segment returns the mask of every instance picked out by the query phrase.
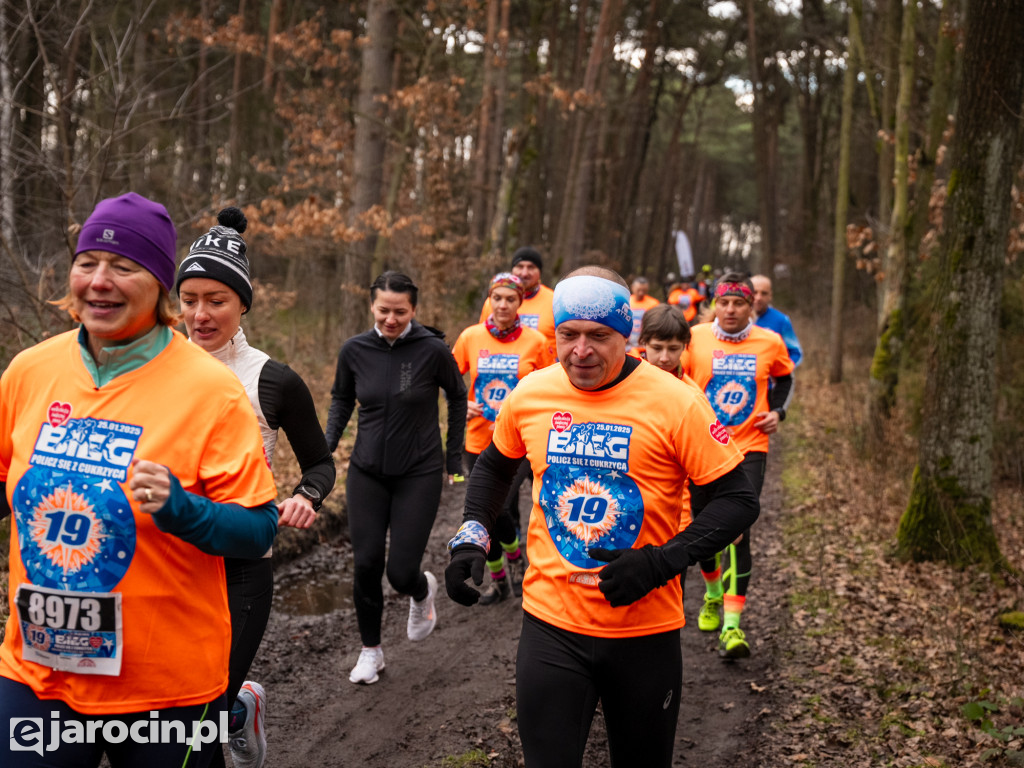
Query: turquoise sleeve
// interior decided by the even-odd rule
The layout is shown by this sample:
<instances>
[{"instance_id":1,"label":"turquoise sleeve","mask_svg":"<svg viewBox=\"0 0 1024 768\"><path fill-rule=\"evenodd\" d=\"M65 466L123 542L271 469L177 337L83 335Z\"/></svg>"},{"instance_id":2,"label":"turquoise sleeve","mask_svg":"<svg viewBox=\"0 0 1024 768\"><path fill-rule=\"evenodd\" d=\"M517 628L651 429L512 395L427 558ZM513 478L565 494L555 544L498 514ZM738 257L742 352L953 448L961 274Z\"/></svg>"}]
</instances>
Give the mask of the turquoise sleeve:
<instances>
[{"instance_id":1,"label":"turquoise sleeve","mask_svg":"<svg viewBox=\"0 0 1024 768\"><path fill-rule=\"evenodd\" d=\"M276 535L278 514L276 505L273 500L261 506L250 508L231 503L219 503L184 490L177 478L170 474L171 491L168 499L158 512L153 514L154 521L160 530L178 537L208 554L218 556L255 559L261 557L270 549Z\"/></svg>"}]
</instances>

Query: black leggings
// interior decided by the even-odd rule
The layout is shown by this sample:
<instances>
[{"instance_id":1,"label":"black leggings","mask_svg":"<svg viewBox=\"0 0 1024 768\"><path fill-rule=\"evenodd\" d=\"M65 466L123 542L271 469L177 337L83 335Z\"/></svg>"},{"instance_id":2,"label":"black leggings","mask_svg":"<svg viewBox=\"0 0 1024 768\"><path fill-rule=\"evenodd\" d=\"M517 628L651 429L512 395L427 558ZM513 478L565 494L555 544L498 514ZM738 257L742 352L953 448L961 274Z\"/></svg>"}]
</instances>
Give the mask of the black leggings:
<instances>
[{"instance_id":1,"label":"black leggings","mask_svg":"<svg viewBox=\"0 0 1024 768\"><path fill-rule=\"evenodd\" d=\"M346 483L348 520L354 560L354 582L353 597L362 644L368 647L380 645L383 608L382 576L386 573L388 581L397 592L421 600L427 596L428 584L421 570L421 562L437 512L442 488L442 476L440 472L414 476L383 476L367 473L350 463ZM390 528L390 546L386 553L388 529Z\"/></svg>"},{"instance_id":2,"label":"black leggings","mask_svg":"<svg viewBox=\"0 0 1024 768\"><path fill-rule=\"evenodd\" d=\"M519 491L522 484L531 473L530 463L524 458L519 467L510 489L495 524L489 550L487 554L487 561L494 562L500 560L503 552L501 544L511 544L517 537L517 529L519 525ZM468 475L471 475L479 455L466 451L464 455L464 464Z\"/></svg>"},{"instance_id":3,"label":"black leggings","mask_svg":"<svg viewBox=\"0 0 1024 768\"><path fill-rule=\"evenodd\" d=\"M741 596L746 596L752 569L751 538L751 529L746 529L740 542L728 548L734 555L735 561L729 564L735 582L734 593ZM739 466L750 481L757 497L760 498L765 475L767 454L763 452L750 452L745 455L743 460ZM715 559L700 562L700 568L702 572L710 574L715 572L719 566ZM699 514L700 510L693 509L693 515Z\"/></svg>"},{"instance_id":4,"label":"black leggings","mask_svg":"<svg viewBox=\"0 0 1024 768\"><path fill-rule=\"evenodd\" d=\"M258 650L270 616L274 586L272 561L270 557L257 559L225 558L225 565L232 634L229 665L229 681L226 693L230 710L247 675ZM211 766L217 768L226 765L222 750L218 744Z\"/></svg>"},{"instance_id":5,"label":"black leggings","mask_svg":"<svg viewBox=\"0 0 1024 768\"><path fill-rule=\"evenodd\" d=\"M582 766L584 751L598 700L602 704L613 768L631 767L662 768L671 767L682 680L682 665L679 630L628 638L600 638L565 631L525 613L517 656L516 680L518 725L527 768L570 768Z\"/></svg>"}]
</instances>

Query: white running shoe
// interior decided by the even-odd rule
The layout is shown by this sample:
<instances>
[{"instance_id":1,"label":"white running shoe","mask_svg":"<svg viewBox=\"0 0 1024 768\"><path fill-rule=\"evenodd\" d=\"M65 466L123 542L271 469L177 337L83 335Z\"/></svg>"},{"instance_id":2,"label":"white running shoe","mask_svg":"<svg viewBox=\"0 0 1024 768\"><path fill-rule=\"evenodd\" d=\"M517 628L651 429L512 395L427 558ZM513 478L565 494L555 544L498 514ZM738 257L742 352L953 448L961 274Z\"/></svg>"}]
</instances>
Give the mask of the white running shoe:
<instances>
[{"instance_id":1,"label":"white running shoe","mask_svg":"<svg viewBox=\"0 0 1024 768\"><path fill-rule=\"evenodd\" d=\"M266 696L263 686L255 682L247 681L241 686L237 699L245 705L247 715L245 723L239 731L229 734L229 747L235 768L262 768L266 757L267 745L265 733Z\"/></svg>"},{"instance_id":2,"label":"white running shoe","mask_svg":"<svg viewBox=\"0 0 1024 768\"><path fill-rule=\"evenodd\" d=\"M421 601L417 601L410 597L410 609L407 627L407 633L410 641L419 641L424 639L432 632L436 625L437 619L435 608L435 598L437 591L437 581L434 575L429 571L424 574L428 583L428 595Z\"/></svg>"},{"instance_id":3,"label":"white running shoe","mask_svg":"<svg viewBox=\"0 0 1024 768\"><path fill-rule=\"evenodd\" d=\"M349 677L350 682L357 684L372 684L378 681L380 671L384 669L385 665L382 647L363 647L356 664L352 670Z\"/></svg>"}]
</instances>

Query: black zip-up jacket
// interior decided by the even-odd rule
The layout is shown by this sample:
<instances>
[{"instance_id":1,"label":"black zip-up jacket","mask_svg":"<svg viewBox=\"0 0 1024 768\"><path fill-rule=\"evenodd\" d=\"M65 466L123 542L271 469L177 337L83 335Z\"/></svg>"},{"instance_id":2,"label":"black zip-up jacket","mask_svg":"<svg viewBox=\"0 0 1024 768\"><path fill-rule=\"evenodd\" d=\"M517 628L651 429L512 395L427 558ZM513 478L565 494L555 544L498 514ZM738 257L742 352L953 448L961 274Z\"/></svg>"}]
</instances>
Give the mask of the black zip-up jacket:
<instances>
[{"instance_id":1,"label":"black zip-up jacket","mask_svg":"<svg viewBox=\"0 0 1024 768\"><path fill-rule=\"evenodd\" d=\"M359 405L357 438L350 460L366 473L389 476L429 474L446 468L449 475L461 473L467 409L467 389L442 332L413 321L409 334L389 345L374 329L348 339L343 345L339 354L326 431L327 445L333 453L358 400ZM438 410L438 387L444 391L448 403L446 460L442 449Z\"/></svg>"}]
</instances>

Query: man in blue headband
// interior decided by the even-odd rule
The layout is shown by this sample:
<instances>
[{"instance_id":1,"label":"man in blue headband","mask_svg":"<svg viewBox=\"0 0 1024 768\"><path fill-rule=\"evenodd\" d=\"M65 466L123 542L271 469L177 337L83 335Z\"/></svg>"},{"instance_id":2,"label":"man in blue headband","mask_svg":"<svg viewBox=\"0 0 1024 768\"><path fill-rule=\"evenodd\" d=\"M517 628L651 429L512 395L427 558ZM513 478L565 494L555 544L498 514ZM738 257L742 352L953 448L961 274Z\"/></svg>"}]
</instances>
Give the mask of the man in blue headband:
<instances>
[{"instance_id":1,"label":"man in blue headband","mask_svg":"<svg viewBox=\"0 0 1024 768\"><path fill-rule=\"evenodd\" d=\"M748 480L737 468L743 458L698 388L624 352L632 326L628 286L617 273L600 267L584 267L566 276L554 289L553 305L558 363L525 376L506 399L496 418L492 443L480 454L466 492L464 523L449 544L452 559L445 573L449 596L467 606L479 601L479 592L466 581L481 585L490 536L508 488L523 457L527 458L534 474L534 502L526 535L530 562L523 585L524 616L517 662L517 719L527 768L581 765L589 730L598 701L602 703L613 765L671 766L682 681L679 632L684 623L680 582L687 568L730 542L756 518L760 507ZM704 512L686 527L682 491L689 478Z\"/></svg>"}]
</instances>

